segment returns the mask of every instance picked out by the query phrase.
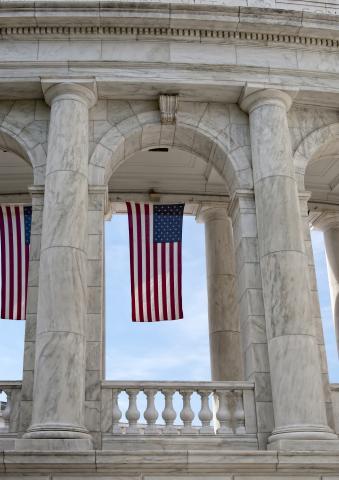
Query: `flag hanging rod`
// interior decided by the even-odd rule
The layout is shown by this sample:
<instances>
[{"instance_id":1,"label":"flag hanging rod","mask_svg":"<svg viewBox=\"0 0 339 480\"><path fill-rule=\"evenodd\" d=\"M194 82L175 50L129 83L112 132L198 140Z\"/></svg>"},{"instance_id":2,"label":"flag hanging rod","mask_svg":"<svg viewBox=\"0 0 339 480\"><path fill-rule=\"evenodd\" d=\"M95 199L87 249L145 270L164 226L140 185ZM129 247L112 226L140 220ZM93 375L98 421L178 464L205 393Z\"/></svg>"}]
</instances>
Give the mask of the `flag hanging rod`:
<instances>
[{"instance_id":1,"label":"flag hanging rod","mask_svg":"<svg viewBox=\"0 0 339 480\"><path fill-rule=\"evenodd\" d=\"M11 194L0 194L0 204L4 204L9 206L12 205L18 205L18 204L26 206L31 206L32 202L31 195L26 193L13 193Z\"/></svg>"},{"instance_id":2,"label":"flag hanging rod","mask_svg":"<svg viewBox=\"0 0 339 480\"><path fill-rule=\"evenodd\" d=\"M117 203L129 201L164 203L168 202L171 203L177 202L178 203L182 202L188 204L195 204L199 205L203 203L213 204L217 203L228 204L230 201L230 195L215 195L207 194L185 193L156 192L152 190L149 192L109 192L109 201L112 203Z\"/></svg>"}]
</instances>

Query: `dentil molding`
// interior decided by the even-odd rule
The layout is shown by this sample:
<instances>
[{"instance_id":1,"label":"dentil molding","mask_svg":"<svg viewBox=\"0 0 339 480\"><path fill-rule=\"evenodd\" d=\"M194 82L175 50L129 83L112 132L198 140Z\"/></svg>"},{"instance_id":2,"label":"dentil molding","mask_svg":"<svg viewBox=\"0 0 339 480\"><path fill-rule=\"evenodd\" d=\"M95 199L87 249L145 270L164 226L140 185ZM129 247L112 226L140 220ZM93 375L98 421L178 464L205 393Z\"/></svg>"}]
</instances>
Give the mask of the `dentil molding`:
<instances>
[{"instance_id":1,"label":"dentil molding","mask_svg":"<svg viewBox=\"0 0 339 480\"><path fill-rule=\"evenodd\" d=\"M33 26L14 26L0 27L0 34L2 39L32 40L39 39L62 39L69 40L82 38L111 39L125 37L132 39L141 39L166 40L171 39L191 41L210 42L220 42L235 43L242 42L246 44L285 44L290 46L317 48L335 50L339 48L339 39L301 35L270 33L251 31L225 30L215 29L187 28L156 27L142 26L99 26L91 25L65 26L59 25Z\"/></svg>"}]
</instances>

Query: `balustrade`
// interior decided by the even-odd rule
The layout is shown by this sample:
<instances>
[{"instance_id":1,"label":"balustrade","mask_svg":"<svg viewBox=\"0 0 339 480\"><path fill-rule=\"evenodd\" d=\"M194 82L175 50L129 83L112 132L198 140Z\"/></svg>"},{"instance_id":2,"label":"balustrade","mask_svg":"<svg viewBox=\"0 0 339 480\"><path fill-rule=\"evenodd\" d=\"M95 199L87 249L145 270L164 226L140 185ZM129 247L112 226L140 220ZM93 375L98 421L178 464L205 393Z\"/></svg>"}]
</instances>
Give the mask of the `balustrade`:
<instances>
[{"instance_id":1,"label":"balustrade","mask_svg":"<svg viewBox=\"0 0 339 480\"><path fill-rule=\"evenodd\" d=\"M111 389L110 405L105 404L101 407L112 410L110 416L112 424L109 428L110 432L116 435L145 435L149 434L160 435L235 435L256 434L254 391L254 385L249 382L134 382L128 381L124 382L104 381L102 385L102 389ZM215 412L214 422L212 408ZM126 421L122 420L125 415Z\"/></svg>"},{"instance_id":2,"label":"balustrade","mask_svg":"<svg viewBox=\"0 0 339 480\"><path fill-rule=\"evenodd\" d=\"M0 401L0 434L15 433L18 431L18 420L20 404L21 382L10 381L6 382L0 382L0 395L5 393L6 399Z\"/></svg>"}]
</instances>

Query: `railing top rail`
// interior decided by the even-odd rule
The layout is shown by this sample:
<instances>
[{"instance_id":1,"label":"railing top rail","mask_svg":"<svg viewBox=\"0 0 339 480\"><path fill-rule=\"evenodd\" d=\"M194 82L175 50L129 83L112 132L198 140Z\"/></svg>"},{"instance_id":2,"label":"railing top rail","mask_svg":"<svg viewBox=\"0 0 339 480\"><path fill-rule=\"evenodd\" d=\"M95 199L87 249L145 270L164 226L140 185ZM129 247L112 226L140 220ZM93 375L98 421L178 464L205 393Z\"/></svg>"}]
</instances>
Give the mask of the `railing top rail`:
<instances>
[{"instance_id":1,"label":"railing top rail","mask_svg":"<svg viewBox=\"0 0 339 480\"><path fill-rule=\"evenodd\" d=\"M14 381L0 380L0 390L10 387L13 388L21 388L23 382L18 380Z\"/></svg>"},{"instance_id":2,"label":"railing top rail","mask_svg":"<svg viewBox=\"0 0 339 480\"><path fill-rule=\"evenodd\" d=\"M102 388L112 388L119 389L134 388L138 389L149 388L159 389L164 388L183 389L185 388L195 390L214 390L218 389L233 390L254 390L254 382L236 381L218 381L214 382L202 381L125 381L121 380L117 381L106 380L102 382Z\"/></svg>"}]
</instances>

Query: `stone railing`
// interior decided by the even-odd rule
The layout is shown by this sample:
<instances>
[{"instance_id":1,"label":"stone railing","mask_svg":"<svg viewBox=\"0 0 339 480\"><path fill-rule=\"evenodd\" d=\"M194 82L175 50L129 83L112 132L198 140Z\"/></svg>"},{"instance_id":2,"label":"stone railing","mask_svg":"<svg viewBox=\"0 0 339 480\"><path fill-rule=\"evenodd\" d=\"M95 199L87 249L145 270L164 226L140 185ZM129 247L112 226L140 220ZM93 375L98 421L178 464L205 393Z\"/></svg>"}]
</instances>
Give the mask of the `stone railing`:
<instances>
[{"instance_id":1,"label":"stone railing","mask_svg":"<svg viewBox=\"0 0 339 480\"><path fill-rule=\"evenodd\" d=\"M331 395L333 412L334 420L334 425L336 433L339 434L339 384L332 384L330 385L331 391Z\"/></svg>"},{"instance_id":2,"label":"stone railing","mask_svg":"<svg viewBox=\"0 0 339 480\"><path fill-rule=\"evenodd\" d=\"M18 422L20 410L21 382L19 381L0 381L0 394L6 394L6 399L2 402L0 398L0 434L16 433L18 430Z\"/></svg>"},{"instance_id":3,"label":"stone railing","mask_svg":"<svg viewBox=\"0 0 339 480\"><path fill-rule=\"evenodd\" d=\"M103 381L102 386L102 416L104 420L102 431L112 435L122 437L146 435L209 436L219 437L224 436L243 436L247 434L255 435L257 431L254 398L254 384L249 382L161 382Z\"/></svg>"}]
</instances>

